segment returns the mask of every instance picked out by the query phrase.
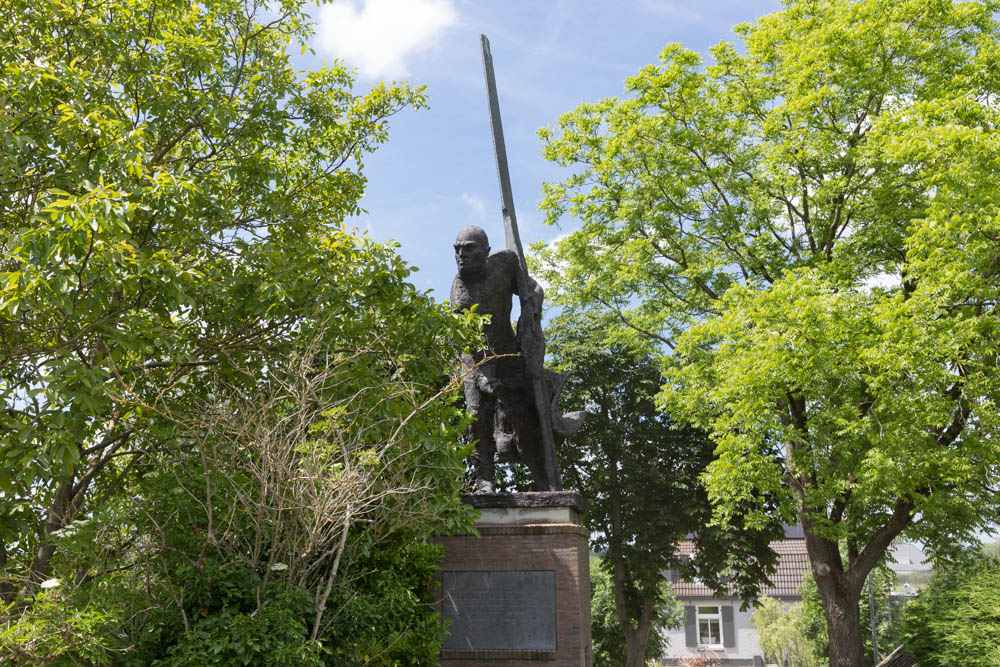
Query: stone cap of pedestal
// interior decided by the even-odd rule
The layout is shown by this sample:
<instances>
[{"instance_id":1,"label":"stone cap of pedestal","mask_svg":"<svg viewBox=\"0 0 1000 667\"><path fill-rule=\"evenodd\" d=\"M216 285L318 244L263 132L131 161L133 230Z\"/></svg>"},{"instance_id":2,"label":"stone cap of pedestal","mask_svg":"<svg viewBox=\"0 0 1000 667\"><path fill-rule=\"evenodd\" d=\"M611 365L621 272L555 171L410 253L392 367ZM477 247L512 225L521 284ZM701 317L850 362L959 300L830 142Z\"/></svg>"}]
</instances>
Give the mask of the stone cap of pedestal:
<instances>
[{"instance_id":1,"label":"stone cap of pedestal","mask_svg":"<svg viewBox=\"0 0 1000 667\"><path fill-rule=\"evenodd\" d=\"M500 493L488 494L462 494L461 501L480 510L480 518L477 522L478 526L492 525L578 524L582 522L582 517L587 511L587 506L582 496L577 491L555 491L549 492Z\"/></svg>"}]
</instances>

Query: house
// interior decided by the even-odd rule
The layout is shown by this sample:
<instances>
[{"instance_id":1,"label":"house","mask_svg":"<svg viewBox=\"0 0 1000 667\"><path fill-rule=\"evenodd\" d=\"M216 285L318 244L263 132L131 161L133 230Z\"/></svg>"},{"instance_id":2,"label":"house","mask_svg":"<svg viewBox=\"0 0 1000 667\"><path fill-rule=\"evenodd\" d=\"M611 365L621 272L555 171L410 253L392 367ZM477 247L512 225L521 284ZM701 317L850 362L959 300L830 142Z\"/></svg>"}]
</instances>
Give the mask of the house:
<instances>
[{"instance_id":1,"label":"house","mask_svg":"<svg viewBox=\"0 0 1000 667\"><path fill-rule=\"evenodd\" d=\"M887 562L889 568L896 573L895 590L892 591L891 596L897 602L910 598L925 587L933 574L932 566L925 554L918 545L907 543L896 543L891 546L889 551L890 557Z\"/></svg>"},{"instance_id":2,"label":"house","mask_svg":"<svg viewBox=\"0 0 1000 667\"><path fill-rule=\"evenodd\" d=\"M711 653L721 659L722 665L764 667L765 661L751 619L754 609L740 610L740 600L733 596L716 598L708 587L698 582L682 581L674 570L668 574L676 596L685 608L684 628L667 631L669 645L661 661L662 665L678 665L680 659ZM770 543L780 559L771 585L761 587L761 595L775 598L790 605L801 600L801 586L809 565L804 536L800 526L785 526L785 539ZM932 573L932 566L919 546L907 543L896 543L890 549L889 567L896 572L898 590L889 594L897 605L924 586ZM691 556L694 550L693 541L683 541L678 546L679 554Z\"/></svg>"},{"instance_id":3,"label":"house","mask_svg":"<svg viewBox=\"0 0 1000 667\"><path fill-rule=\"evenodd\" d=\"M682 581L672 570L669 575L676 597L685 606L685 627L666 632L669 644L659 664L674 666L683 658L712 653L720 659L722 665L761 667L765 665L761 648L751 621L753 607L741 612L739 599L731 596L716 598L708 587L696 581ZM761 595L772 597L790 604L801 600L800 589L809 566L804 537L799 527L786 527L786 538L770 544L779 557L776 573L772 577L772 585L762 586ZM677 547L682 555L692 555L694 548L693 542L685 541Z\"/></svg>"}]
</instances>

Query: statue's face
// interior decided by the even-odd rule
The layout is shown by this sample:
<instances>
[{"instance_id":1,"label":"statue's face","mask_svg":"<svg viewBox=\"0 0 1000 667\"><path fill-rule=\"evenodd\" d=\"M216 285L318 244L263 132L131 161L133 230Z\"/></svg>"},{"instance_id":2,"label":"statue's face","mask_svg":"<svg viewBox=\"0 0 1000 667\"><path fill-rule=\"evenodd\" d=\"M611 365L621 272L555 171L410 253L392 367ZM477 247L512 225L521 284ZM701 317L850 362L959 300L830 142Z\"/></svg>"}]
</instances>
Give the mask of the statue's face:
<instances>
[{"instance_id":1,"label":"statue's face","mask_svg":"<svg viewBox=\"0 0 1000 667\"><path fill-rule=\"evenodd\" d=\"M459 273L463 278L475 277L481 275L485 272L486 262L490 249L488 243L482 234L477 234L470 231L463 230L456 240L454 246L456 262Z\"/></svg>"}]
</instances>

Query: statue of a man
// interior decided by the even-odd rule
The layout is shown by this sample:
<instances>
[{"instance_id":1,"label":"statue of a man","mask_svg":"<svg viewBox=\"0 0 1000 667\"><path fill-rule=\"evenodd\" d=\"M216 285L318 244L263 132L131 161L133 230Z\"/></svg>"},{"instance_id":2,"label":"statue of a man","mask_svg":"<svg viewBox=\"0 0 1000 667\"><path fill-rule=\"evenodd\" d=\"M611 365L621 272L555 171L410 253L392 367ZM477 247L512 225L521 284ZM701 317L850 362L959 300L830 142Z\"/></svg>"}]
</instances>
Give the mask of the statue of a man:
<instances>
[{"instance_id":1,"label":"statue of a man","mask_svg":"<svg viewBox=\"0 0 1000 667\"><path fill-rule=\"evenodd\" d=\"M476 440L476 448L471 458L476 474L475 489L476 493L493 493L496 461L518 461L528 464L538 488L544 488L545 469L538 416L526 371L526 358L540 360L544 352L544 340L534 334L540 328L531 324L539 320L544 296L542 288L529 276L526 281L528 294L518 294L519 259L513 250L503 249L491 254L485 230L470 225L459 232L454 245L458 273L454 279L450 299L456 310L465 310L477 305L477 312L491 317L484 327L487 348L465 356L462 361L466 368L464 387L467 408L474 417L472 435ZM555 419L553 426L560 440L582 424L583 413L572 413ZM546 386L552 389L552 403L544 409L555 409L559 391L566 378L549 373ZM515 293L519 296L521 309L516 336L511 324L512 298Z\"/></svg>"}]
</instances>

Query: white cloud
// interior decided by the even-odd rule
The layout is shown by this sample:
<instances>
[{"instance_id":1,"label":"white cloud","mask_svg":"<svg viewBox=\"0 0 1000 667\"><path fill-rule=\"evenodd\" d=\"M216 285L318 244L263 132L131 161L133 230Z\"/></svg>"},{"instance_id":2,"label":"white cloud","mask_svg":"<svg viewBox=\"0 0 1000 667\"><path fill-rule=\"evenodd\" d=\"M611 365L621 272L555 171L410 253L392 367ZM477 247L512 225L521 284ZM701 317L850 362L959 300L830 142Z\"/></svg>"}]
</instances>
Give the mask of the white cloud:
<instances>
[{"instance_id":1,"label":"white cloud","mask_svg":"<svg viewBox=\"0 0 1000 667\"><path fill-rule=\"evenodd\" d=\"M320 6L317 24L316 49L342 59L350 66L357 67L362 75L368 78L399 78L407 75L406 61L413 55L430 49L444 30L458 23L458 15L452 0L338 0L334 4Z\"/></svg>"},{"instance_id":2,"label":"white cloud","mask_svg":"<svg viewBox=\"0 0 1000 667\"><path fill-rule=\"evenodd\" d=\"M889 290L899 287L902 283L901 276L897 273L892 274L888 273L881 273L868 277L862 284L860 289L864 292L869 292L873 289L877 289Z\"/></svg>"},{"instance_id":3,"label":"white cloud","mask_svg":"<svg viewBox=\"0 0 1000 667\"><path fill-rule=\"evenodd\" d=\"M486 206L484 201L481 197L467 193L462 193L462 199L470 208L475 218L482 220L486 218Z\"/></svg>"},{"instance_id":4,"label":"white cloud","mask_svg":"<svg viewBox=\"0 0 1000 667\"><path fill-rule=\"evenodd\" d=\"M570 232L560 234L554 238L545 242L545 250L555 250L557 245L570 236ZM551 284L538 274L533 274L532 277L541 285L544 290L548 293ZM568 261L556 258L556 268L562 272L564 268L568 268ZM537 257L537 253L529 252ZM553 267L546 267L550 269Z\"/></svg>"}]
</instances>

